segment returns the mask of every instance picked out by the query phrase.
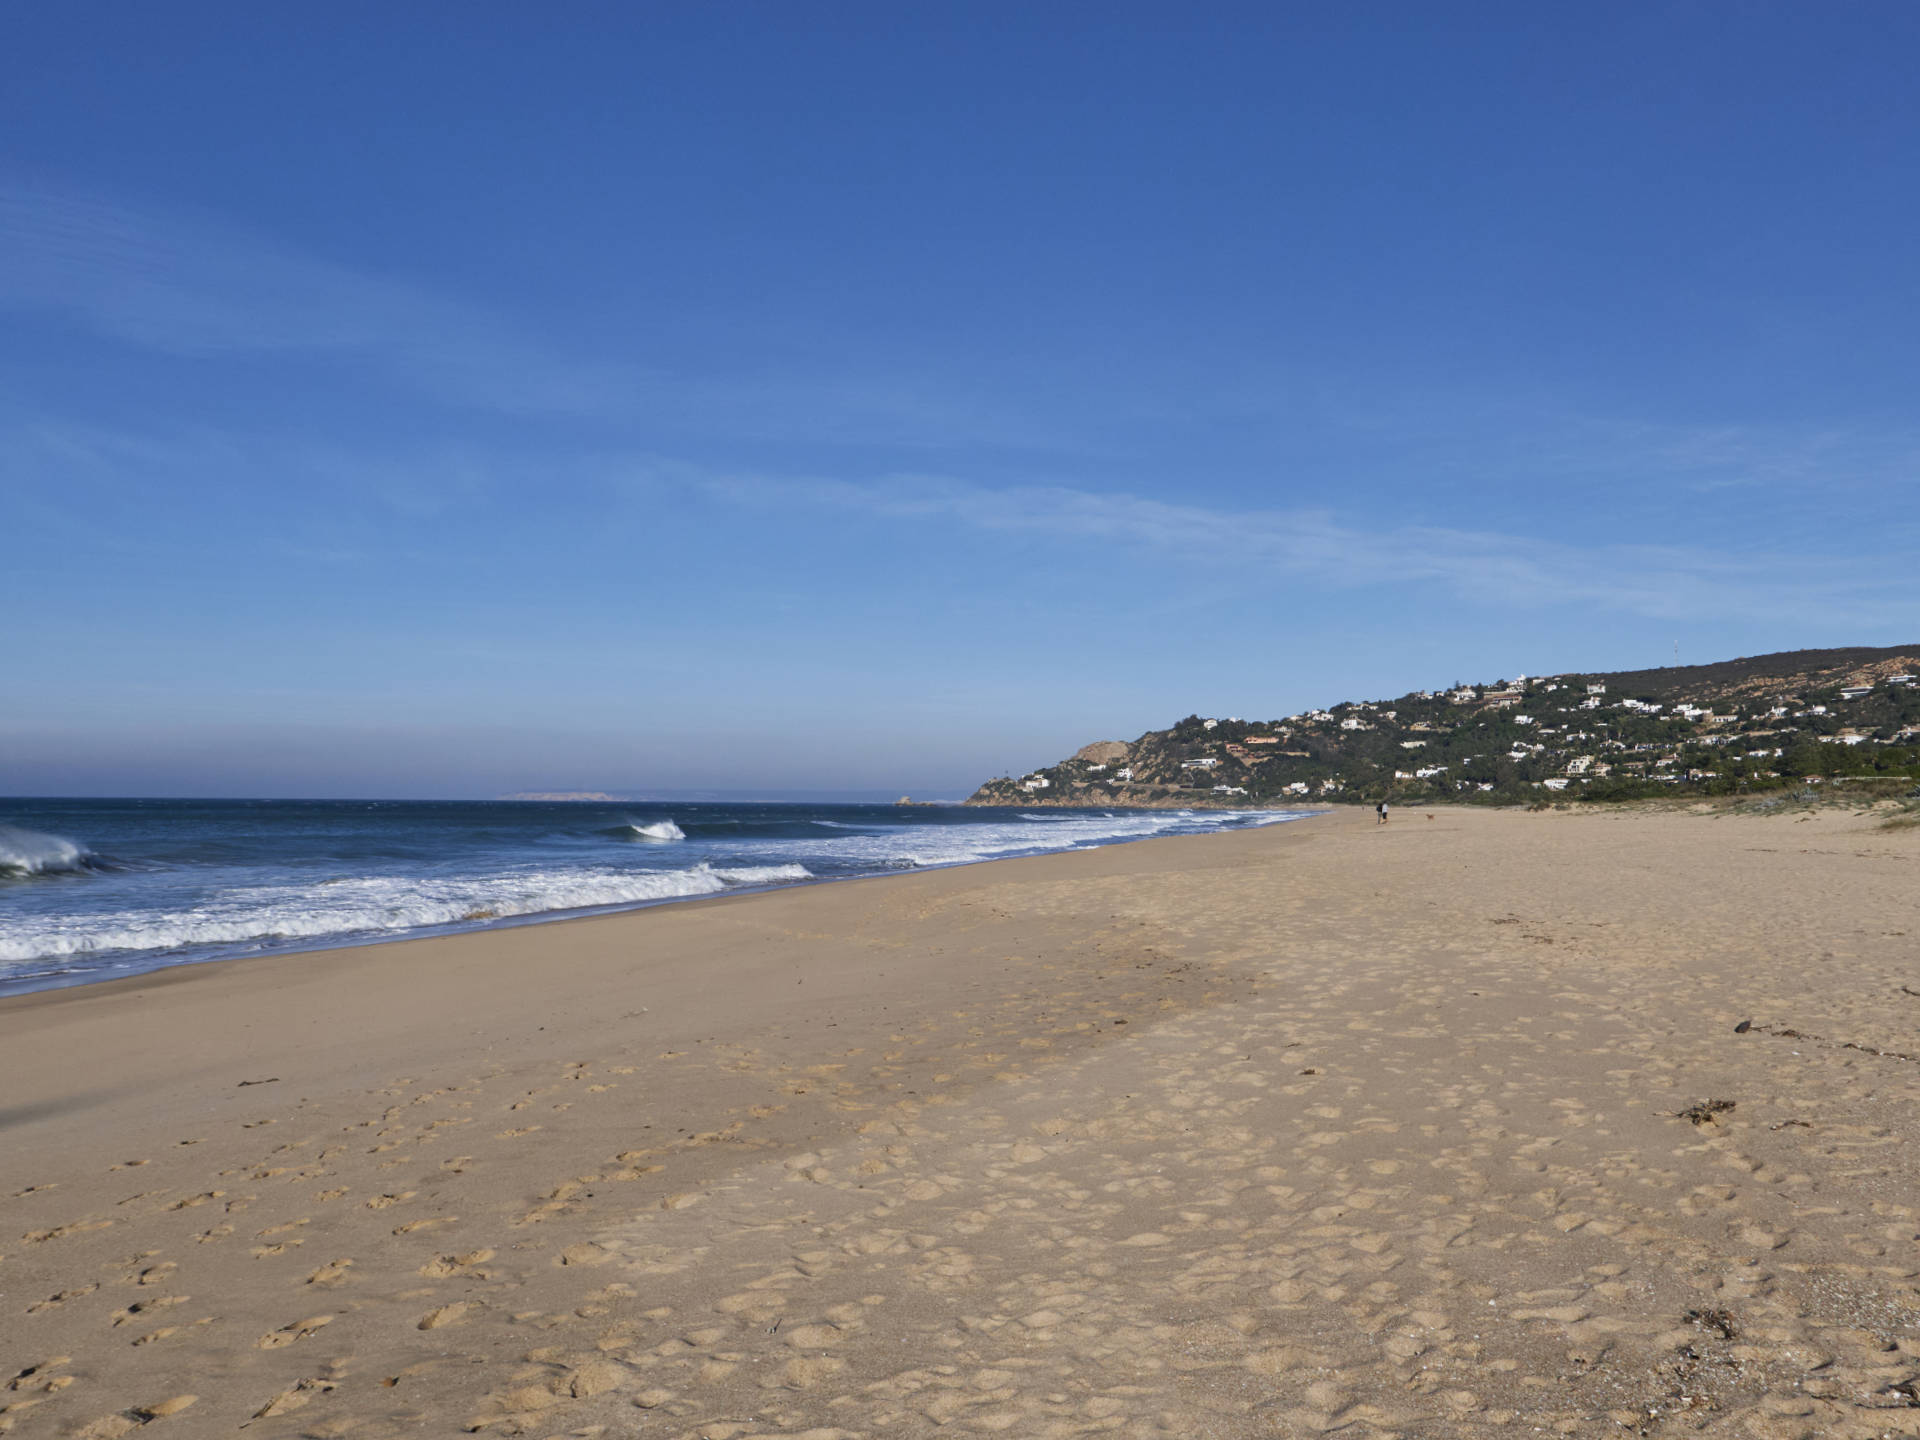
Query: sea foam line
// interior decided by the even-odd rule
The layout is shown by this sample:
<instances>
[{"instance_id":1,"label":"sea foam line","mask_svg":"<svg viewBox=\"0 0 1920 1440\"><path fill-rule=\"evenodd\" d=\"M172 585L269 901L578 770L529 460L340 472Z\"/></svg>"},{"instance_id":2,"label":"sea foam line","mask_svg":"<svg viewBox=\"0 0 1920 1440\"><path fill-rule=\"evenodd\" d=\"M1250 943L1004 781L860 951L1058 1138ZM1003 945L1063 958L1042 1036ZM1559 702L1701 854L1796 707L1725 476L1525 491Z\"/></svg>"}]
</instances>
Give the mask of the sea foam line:
<instances>
[{"instance_id":1,"label":"sea foam line","mask_svg":"<svg viewBox=\"0 0 1920 1440\"><path fill-rule=\"evenodd\" d=\"M109 952L141 952L391 933L528 915L709 895L737 887L789 883L814 878L799 864L718 868L703 864L686 870L609 873L529 872L461 882L351 876L321 885L241 888L192 909L155 915L124 911L76 919L64 917L12 928L0 941L0 962L38 961Z\"/></svg>"},{"instance_id":2,"label":"sea foam line","mask_svg":"<svg viewBox=\"0 0 1920 1440\"><path fill-rule=\"evenodd\" d=\"M1023 813L1001 823L955 826L903 826L857 834L847 827L830 840L768 842L768 849L790 848L797 853L881 869L932 868L1094 847L1134 840L1266 825L1303 817L1304 811L1198 811L1184 810L1115 815L1066 812L1045 817L1044 823L1030 823L1039 818Z\"/></svg>"}]
</instances>

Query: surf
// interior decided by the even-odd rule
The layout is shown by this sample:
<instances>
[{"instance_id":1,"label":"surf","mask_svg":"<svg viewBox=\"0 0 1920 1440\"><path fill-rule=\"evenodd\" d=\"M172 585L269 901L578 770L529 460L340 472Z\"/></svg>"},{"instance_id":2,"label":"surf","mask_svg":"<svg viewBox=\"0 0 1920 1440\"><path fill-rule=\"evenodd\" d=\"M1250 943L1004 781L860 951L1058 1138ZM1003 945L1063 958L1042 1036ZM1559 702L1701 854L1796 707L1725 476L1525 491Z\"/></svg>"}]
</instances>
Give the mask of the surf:
<instances>
[{"instance_id":1,"label":"surf","mask_svg":"<svg viewBox=\"0 0 1920 1440\"><path fill-rule=\"evenodd\" d=\"M621 907L717 894L734 889L794 883L815 877L800 864L718 867L703 863L685 870L526 872L461 881L384 877L338 877L298 886L263 886L230 892L187 913L158 914L123 911L12 927L0 941L0 962L47 960L116 953L148 955L213 947L259 948L299 941L383 937L496 920Z\"/></svg>"},{"instance_id":2,"label":"surf","mask_svg":"<svg viewBox=\"0 0 1920 1440\"><path fill-rule=\"evenodd\" d=\"M644 824L633 822L626 827L628 833L639 840L657 843L667 843L683 841L687 838L685 832L671 818Z\"/></svg>"},{"instance_id":3,"label":"surf","mask_svg":"<svg viewBox=\"0 0 1920 1440\"><path fill-rule=\"evenodd\" d=\"M0 876L22 877L67 873L81 873L96 868L97 858L88 848L69 838L0 824Z\"/></svg>"},{"instance_id":4,"label":"surf","mask_svg":"<svg viewBox=\"0 0 1920 1440\"><path fill-rule=\"evenodd\" d=\"M505 802L53 801L0 818L0 992L136 972L192 961L303 950L536 921L772 887L941 867L1293 819L1301 812L1035 810L1019 808L903 810L891 806L668 802L637 798L582 813Z\"/></svg>"}]
</instances>

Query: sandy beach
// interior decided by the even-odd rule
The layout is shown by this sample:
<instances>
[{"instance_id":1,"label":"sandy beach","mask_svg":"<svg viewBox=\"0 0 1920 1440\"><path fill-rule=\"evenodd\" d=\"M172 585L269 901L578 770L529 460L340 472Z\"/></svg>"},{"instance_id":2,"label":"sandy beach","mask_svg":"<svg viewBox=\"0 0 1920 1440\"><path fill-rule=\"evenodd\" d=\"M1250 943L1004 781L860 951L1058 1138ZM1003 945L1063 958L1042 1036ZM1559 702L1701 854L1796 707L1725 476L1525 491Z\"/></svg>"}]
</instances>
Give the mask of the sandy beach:
<instances>
[{"instance_id":1,"label":"sandy beach","mask_svg":"<svg viewBox=\"0 0 1920 1440\"><path fill-rule=\"evenodd\" d=\"M650 1437L1527 1435L1920 1436L1920 835L1848 817L1439 812L1315 820L448 938L211 965L0 1001L0 1430L11 1437L496 1435Z\"/></svg>"}]
</instances>

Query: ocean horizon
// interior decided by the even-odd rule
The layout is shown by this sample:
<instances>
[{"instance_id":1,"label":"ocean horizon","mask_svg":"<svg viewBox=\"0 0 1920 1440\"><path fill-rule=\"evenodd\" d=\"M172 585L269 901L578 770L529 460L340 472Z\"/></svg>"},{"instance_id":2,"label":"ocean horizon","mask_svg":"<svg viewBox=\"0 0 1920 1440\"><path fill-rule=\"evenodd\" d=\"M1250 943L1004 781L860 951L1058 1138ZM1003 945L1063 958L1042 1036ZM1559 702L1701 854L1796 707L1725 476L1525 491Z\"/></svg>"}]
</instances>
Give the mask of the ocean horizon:
<instances>
[{"instance_id":1,"label":"ocean horizon","mask_svg":"<svg viewBox=\"0 0 1920 1440\"><path fill-rule=\"evenodd\" d=\"M0 994L58 988L246 955L285 954L633 909L685 899L1104 846L1142 839L1284 823L1313 813L1305 810L1076 810L924 804L770 801L58 799L0 799Z\"/></svg>"}]
</instances>

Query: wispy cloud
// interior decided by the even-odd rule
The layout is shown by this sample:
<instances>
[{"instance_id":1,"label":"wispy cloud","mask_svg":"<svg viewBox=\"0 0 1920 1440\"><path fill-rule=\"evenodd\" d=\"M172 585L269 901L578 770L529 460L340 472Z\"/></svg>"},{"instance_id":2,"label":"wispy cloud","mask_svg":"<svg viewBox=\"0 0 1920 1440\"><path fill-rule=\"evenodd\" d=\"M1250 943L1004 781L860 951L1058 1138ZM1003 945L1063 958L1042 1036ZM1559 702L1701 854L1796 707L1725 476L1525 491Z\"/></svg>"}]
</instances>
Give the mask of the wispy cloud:
<instances>
[{"instance_id":1,"label":"wispy cloud","mask_svg":"<svg viewBox=\"0 0 1920 1440\"><path fill-rule=\"evenodd\" d=\"M1057 451L1076 448L1056 427L967 384L935 385L903 372L850 361L849 368L780 366L731 349L721 370L705 372L651 359L589 360L536 336L483 305L453 299L422 283L356 270L213 218L0 181L0 310L57 313L97 334L158 355L202 358L301 357L334 362L443 401L517 415L636 422L677 434L919 450L958 445Z\"/></svg>"},{"instance_id":2,"label":"wispy cloud","mask_svg":"<svg viewBox=\"0 0 1920 1440\"><path fill-rule=\"evenodd\" d=\"M316 496L341 535L384 537L379 544L417 543L419 528L458 512L483 525L506 523L534 485L546 504L606 527L652 511L651 491L703 495L762 525L783 525L796 513L857 516L909 530L933 548L955 533L1045 539L1075 564L1139 563L1164 604L1204 593L1214 604L1300 582L1330 590L1422 589L1483 606L1562 607L1690 622L1780 622L1920 634L1920 608L1910 578L1919 562L1910 530L1889 524L1848 538L1845 549L1759 547L1734 543L1649 544L1608 541L1595 525L1589 541L1495 529L1421 524L1371 525L1341 506L1236 507L1167 500L1132 492L1061 485L993 486L956 478L909 474L854 480L747 472L635 452L586 455L545 450L517 457L463 446L376 453L284 436L239 437L198 428L157 434L36 423L0 426L0 475L14 499L124 484L123 495L192 488L239 507L261 474L301 482L283 488ZM49 508L44 525L104 525L120 506ZM130 546L155 544L154 528L142 522L116 540ZM620 494L649 496L623 517Z\"/></svg>"},{"instance_id":3,"label":"wispy cloud","mask_svg":"<svg viewBox=\"0 0 1920 1440\"><path fill-rule=\"evenodd\" d=\"M1673 487L1699 493L1734 490L1765 494L1776 509L1819 508L1836 492L1884 494L1890 490L1913 491L1920 482L1920 437L1910 427L1860 422L1816 424L1756 420L1686 423L1614 419L1550 417L1535 424L1536 434L1558 426L1551 446L1521 453L1533 474L1617 479L1633 476L1641 485Z\"/></svg>"},{"instance_id":4,"label":"wispy cloud","mask_svg":"<svg viewBox=\"0 0 1920 1440\"><path fill-rule=\"evenodd\" d=\"M1565 390L1489 384L1471 375L1447 380L1399 375L1387 379L1321 375L1272 381L1268 388L1279 396L1310 391L1312 402L1258 404L1231 386L1221 388L1215 413L1195 416L1195 423L1221 425L1252 415L1278 435L1314 435L1370 470L1427 475L1488 493L1517 493L1551 487L1605 487L1610 508L1664 499L1674 505L1698 505L1698 497L1735 489L1764 500L1771 510L1817 512L1831 494L1920 496L1920 430L1907 415L1828 412L1812 417L1749 410L1690 416L1677 396L1656 415L1603 411Z\"/></svg>"},{"instance_id":5,"label":"wispy cloud","mask_svg":"<svg viewBox=\"0 0 1920 1440\"><path fill-rule=\"evenodd\" d=\"M1500 532L1424 526L1363 528L1326 509L1230 509L1169 502L1142 496L1054 486L991 488L948 479L902 476L871 484L826 480L785 481L680 471L678 479L737 504L825 506L892 520L963 526L978 532L1043 535L1066 541L1144 550L1216 573L1225 566L1248 578L1287 577L1340 588L1435 585L1475 602L1517 606L1580 605L1650 617L1694 620L1811 619L1858 625L1920 624L1920 612L1907 579L1912 558L1732 552L1701 546L1602 544L1586 546Z\"/></svg>"},{"instance_id":6,"label":"wispy cloud","mask_svg":"<svg viewBox=\"0 0 1920 1440\"><path fill-rule=\"evenodd\" d=\"M55 191L0 185L0 307L60 311L103 335L166 354L199 357L279 354L333 357L379 368L391 378L449 400L520 412L592 413L619 406L648 380L635 368L580 363L557 355L480 308L445 299L404 281L375 276L295 252L214 222Z\"/></svg>"}]
</instances>

